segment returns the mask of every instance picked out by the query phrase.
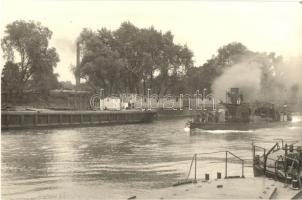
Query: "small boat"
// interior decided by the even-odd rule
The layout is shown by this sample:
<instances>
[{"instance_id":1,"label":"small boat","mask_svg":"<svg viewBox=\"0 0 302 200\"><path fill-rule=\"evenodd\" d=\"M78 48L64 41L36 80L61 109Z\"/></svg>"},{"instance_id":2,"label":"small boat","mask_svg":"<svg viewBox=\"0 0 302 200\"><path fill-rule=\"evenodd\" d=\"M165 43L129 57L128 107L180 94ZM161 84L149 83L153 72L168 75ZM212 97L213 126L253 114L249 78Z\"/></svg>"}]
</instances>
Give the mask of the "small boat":
<instances>
[{"instance_id":1,"label":"small boat","mask_svg":"<svg viewBox=\"0 0 302 200\"><path fill-rule=\"evenodd\" d=\"M287 105L279 106L281 105L275 105L271 103L257 101L252 103L248 103L243 101L243 96L244 95L240 94L239 88L231 88L230 92L226 92L226 102L221 102L216 109L210 108L205 108L195 115L192 120L186 123L186 127L190 129L190 132L195 129L212 130L252 130L262 128L282 127L290 124L292 118L291 113Z\"/></svg>"},{"instance_id":2,"label":"small boat","mask_svg":"<svg viewBox=\"0 0 302 200\"><path fill-rule=\"evenodd\" d=\"M281 144L277 142L277 143L268 150L262 147L253 144L253 168L255 176L264 176L269 177L282 182L292 183L293 187L302 188L302 146L291 144L284 144L283 140L281 140ZM257 154L260 150L261 154Z\"/></svg>"}]
</instances>

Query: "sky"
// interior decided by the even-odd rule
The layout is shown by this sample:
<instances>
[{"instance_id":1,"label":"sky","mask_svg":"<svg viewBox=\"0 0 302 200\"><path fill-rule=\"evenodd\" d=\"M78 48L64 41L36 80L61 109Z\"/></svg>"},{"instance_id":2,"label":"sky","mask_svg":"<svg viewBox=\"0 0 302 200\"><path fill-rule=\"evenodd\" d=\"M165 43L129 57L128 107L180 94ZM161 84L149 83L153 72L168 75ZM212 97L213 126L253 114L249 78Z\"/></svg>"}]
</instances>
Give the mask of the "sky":
<instances>
[{"instance_id":1,"label":"sky","mask_svg":"<svg viewBox=\"0 0 302 200\"><path fill-rule=\"evenodd\" d=\"M174 41L178 44L187 44L194 54L194 66L200 66L214 55L219 47L235 41L243 43L250 50L262 52L274 52L287 58L302 56L302 4L295 1L267 1L263 2L248 0L244 2L234 1L206 1L198 0L190 1L180 0L154 1L142 0L138 1L72 0L1 0L1 18L0 35L2 39L6 25L16 20L32 20L41 22L43 26L47 26L53 33L50 45L56 48L61 60L54 71L59 74L59 81L70 81L75 83L75 79L70 69L70 64L74 65L76 60L75 41L83 28L88 28L95 30L105 27L112 30L117 29L123 21L129 21L138 27L143 28L153 26L158 30L165 32L170 30L174 35Z\"/></svg>"}]
</instances>

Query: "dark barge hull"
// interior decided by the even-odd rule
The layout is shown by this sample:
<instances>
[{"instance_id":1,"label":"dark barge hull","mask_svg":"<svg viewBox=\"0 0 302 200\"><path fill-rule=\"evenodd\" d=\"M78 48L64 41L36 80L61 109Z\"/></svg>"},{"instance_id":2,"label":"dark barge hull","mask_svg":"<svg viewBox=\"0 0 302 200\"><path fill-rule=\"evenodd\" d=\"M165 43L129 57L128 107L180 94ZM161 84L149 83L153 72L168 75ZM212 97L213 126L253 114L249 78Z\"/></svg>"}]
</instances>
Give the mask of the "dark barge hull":
<instances>
[{"instance_id":1,"label":"dark barge hull","mask_svg":"<svg viewBox=\"0 0 302 200\"><path fill-rule=\"evenodd\" d=\"M125 111L45 111L41 112L33 111L1 111L1 130L17 129L38 128L46 128L69 127L94 126L104 125L119 124L141 123L145 123L152 122L156 115L156 112L150 111L142 111L129 110Z\"/></svg>"},{"instance_id":2,"label":"dark barge hull","mask_svg":"<svg viewBox=\"0 0 302 200\"><path fill-rule=\"evenodd\" d=\"M284 122L255 122L245 123L241 122L225 123L195 123L193 122L189 124L190 131L191 130L197 129L210 130L244 130L242 131L253 130L263 128L282 127L290 124L290 122L286 122L288 121Z\"/></svg>"}]
</instances>

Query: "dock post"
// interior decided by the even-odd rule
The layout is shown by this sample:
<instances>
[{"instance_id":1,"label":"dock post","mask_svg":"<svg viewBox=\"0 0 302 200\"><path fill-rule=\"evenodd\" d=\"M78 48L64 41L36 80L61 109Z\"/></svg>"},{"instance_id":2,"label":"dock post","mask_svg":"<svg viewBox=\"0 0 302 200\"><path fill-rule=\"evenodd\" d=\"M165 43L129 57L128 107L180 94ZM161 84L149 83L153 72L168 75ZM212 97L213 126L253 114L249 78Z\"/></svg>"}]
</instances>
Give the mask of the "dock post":
<instances>
[{"instance_id":1,"label":"dock post","mask_svg":"<svg viewBox=\"0 0 302 200\"><path fill-rule=\"evenodd\" d=\"M217 179L221 179L221 172L217 172Z\"/></svg>"},{"instance_id":2,"label":"dock post","mask_svg":"<svg viewBox=\"0 0 302 200\"><path fill-rule=\"evenodd\" d=\"M210 176L207 172L205 175L205 180L208 181L209 181L210 177Z\"/></svg>"}]
</instances>

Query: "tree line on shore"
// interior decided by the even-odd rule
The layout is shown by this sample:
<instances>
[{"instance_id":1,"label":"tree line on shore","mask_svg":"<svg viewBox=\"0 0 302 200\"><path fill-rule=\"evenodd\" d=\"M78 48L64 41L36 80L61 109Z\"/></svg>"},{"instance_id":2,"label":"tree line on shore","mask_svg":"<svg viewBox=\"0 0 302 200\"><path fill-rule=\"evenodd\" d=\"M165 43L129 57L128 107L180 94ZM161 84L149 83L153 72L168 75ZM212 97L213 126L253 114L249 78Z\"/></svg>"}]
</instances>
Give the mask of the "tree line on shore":
<instances>
[{"instance_id":1,"label":"tree line on shore","mask_svg":"<svg viewBox=\"0 0 302 200\"><path fill-rule=\"evenodd\" d=\"M226 69L243 62L256 63L261 66L261 84L266 92L283 85L274 84L276 75L271 69L275 66L280 66L283 62L283 58L272 53L265 53L253 52L239 42L232 42L221 47L201 66L195 66L193 60L193 53L187 45L176 44L171 31L163 32L156 29L152 26L148 28L139 28L129 22L123 22L117 30L110 30L103 28L97 30L83 29L76 41L80 49L80 61L79 66L73 66L73 73L86 81L79 86L84 90L98 91L102 87L106 94L129 93L146 94L148 88L157 95L193 93L197 90L203 91L204 87L210 93L215 79L223 74ZM69 82L58 82L58 74L53 72L59 61L59 56L55 48L48 45L53 32L38 22L16 21L6 26L5 34L1 41L1 45L5 61L1 76L1 86L2 92L18 93L21 99L24 91L36 91L46 96L51 89L60 89L66 86L74 88Z\"/></svg>"}]
</instances>

